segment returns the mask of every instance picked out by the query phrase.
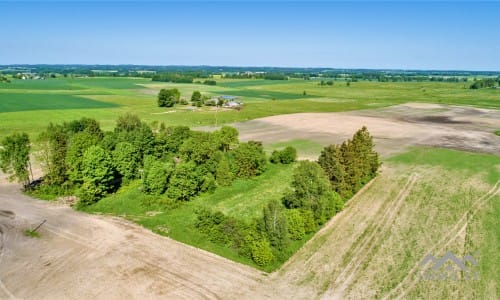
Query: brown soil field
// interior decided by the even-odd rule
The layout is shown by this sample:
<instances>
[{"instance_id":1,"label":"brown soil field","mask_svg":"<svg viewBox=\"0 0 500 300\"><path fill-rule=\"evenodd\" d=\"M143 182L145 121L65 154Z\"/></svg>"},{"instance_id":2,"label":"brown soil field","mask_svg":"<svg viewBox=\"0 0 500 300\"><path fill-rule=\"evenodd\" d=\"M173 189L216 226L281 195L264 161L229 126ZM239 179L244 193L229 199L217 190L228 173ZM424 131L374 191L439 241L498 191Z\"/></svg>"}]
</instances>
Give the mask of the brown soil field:
<instances>
[{"instance_id":1,"label":"brown soil field","mask_svg":"<svg viewBox=\"0 0 500 300\"><path fill-rule=\"evenodd\" d=\"M240 131L240 140L256 140L268 143L284 142L295 139L305 139L315 141L323 145L341 142L352 136L355 131L363 126L367 127L374 137L377 149L384 157L402 151L413 145L436 146L469 151L500 154L500 139L492 133L500 127L500 111L465 107L430 104L409 103L380 109L335 113L304 113L272 116L233 125Z\"/></svg>"}]
</instances>

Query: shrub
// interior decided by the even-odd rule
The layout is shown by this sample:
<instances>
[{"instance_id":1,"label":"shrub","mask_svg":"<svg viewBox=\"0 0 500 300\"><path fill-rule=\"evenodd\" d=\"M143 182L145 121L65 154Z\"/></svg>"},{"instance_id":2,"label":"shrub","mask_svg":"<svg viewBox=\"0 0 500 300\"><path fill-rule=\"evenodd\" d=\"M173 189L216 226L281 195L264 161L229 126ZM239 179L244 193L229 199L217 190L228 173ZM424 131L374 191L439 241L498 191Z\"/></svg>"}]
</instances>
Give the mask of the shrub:
<instances>
[{"instance_id":1,"label":"shrub","mask_svg":"<svg viewBox=\"0 0 500 300\"><path fill-rule=\"evenodd\" d=\"M299 240L303 239L305 235L304 222L302 215L299 210L295 209L291 209L293 210L288 210L287 209L286 214L288 225L288 232L291 240Z\"/></svg>"},{"instance_id":2,"label":"shrub","mask_svg":"<svg viewBox=\"0 0 500 300\"><path fill-rule=\"evenodd\" d=\"M285 164L289 164L295 161L297 156L297 152L295 148L294 148L290 146L287 147L281 151L277 151L277 150L273 151L270 158L270 162L275 164L280 163Z\"/></svg>"},{"instance_id":3,"label":"shrub","mask_svg":"<svg viewBox=\"0 0 500 300\"><path fill-rule=\"evenodd\" d=\"M253 243L251 250L252 254L252 258L255 263L260 266L265 266L269 264L274 258L274 256L270 245L268 241L266 240L261 240Z\"/></svg>"}]
</instances>

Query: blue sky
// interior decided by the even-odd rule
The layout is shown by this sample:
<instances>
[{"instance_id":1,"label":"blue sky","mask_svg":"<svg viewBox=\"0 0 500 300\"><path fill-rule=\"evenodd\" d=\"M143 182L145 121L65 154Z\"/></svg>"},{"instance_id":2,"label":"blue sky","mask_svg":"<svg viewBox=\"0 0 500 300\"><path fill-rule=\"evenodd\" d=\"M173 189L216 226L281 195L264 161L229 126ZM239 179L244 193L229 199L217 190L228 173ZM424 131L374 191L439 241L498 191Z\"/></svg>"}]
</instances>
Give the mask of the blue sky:
<instances>
[{"instance_id":1,"label":"blue sky","mask_svg":"<svg viewBox=\"0 0 500 300\"><path fill-rule=\"evenodd\" d=\"M186 2L38 2L0 2L0 18L3 29L0 38L0 64L40 63L53 64L119 64L186 65L267 66L305 67L426 69L457 70L500 70L500 2L319 2Z\"/></svg>"}]
</instances>

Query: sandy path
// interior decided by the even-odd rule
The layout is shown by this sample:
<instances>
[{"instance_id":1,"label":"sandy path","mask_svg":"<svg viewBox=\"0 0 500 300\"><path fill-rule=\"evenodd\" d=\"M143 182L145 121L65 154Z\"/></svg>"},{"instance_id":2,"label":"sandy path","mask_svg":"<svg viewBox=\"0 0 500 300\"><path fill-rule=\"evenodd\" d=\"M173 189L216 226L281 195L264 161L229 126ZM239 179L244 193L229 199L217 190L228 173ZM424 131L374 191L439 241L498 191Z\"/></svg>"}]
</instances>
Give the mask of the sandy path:
<instances>
[{"instance_id":1,"label":"sandy path","mask_svg":"<svg viewBox=\"0 0 500 300\"><path fill-rule=\"evenodd\" d=\"M205 251L156 235L138 226L116 218L94 216L76 212L71 209L32 199L19 193L16 186L4 183L0 185L0 208L3 212L0 216L1 242L0 251L0 298L43 299L137 299L151 298L202 299L238 298L243 294L251 294L251 288L265 277L257 270L233 262ZM45 219L47 223L41 227L40 233L42 238L37 239L25 237L22 232Z\"/></svg>"}]
</instances>

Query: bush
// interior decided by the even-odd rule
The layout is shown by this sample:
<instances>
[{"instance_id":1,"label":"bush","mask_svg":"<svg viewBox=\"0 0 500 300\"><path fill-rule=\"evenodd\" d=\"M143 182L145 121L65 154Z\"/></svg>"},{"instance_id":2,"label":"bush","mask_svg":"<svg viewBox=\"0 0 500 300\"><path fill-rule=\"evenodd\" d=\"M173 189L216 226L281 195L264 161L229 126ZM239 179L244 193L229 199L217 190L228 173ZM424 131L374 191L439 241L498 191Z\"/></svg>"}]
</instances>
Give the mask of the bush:
<instances>
[{"instance_id":1,"label":"bush","mask_svg":"<svg viewBox=\"0 0 500 300\"><path fill-rule=\"evenodd\" d=\"M293 210L287 210L285 214L286 214L288 225L288 232L291 240L299 240L303 239L305 235L304 222L302 215L299 210L295 209L291 209Z\"/></svg>"},{"instance_id":2,"label":"bush","mask_svg":"<svg viewBox=\"0 0 500 300\"><path fill-rule=\"evenodd\" d=\"M214 80L206 80L203 82L204 83L202 84L209 85L215 86L216 85L216 81Z\"/></svg>"},{"instance_id":3,"label":"bush","mask_svg":"<svg viewBox=\"0 0 500 300\"><path fill-rule=\"evenodd\" d=\"M261 240L253 243L251 250L252 254L252 258L255 263L260 266L265 266L269 264L274 258L274 255L270 245L268 241L266 240Z\"/></svg>"},{"instance_id":4,"label":"bush","mask_svg":"<svg viewBox=\"0 0 500 300\"><path fill-rule=\"evenodd\" d=\"M273 151L270 158L270 162L275 164L280 163L285 164L289 164L295 161L297 157L297 153L296 149L290 146L287 147L281 151L277 151L277 150Z\"/></svg>"}]
</instances>

